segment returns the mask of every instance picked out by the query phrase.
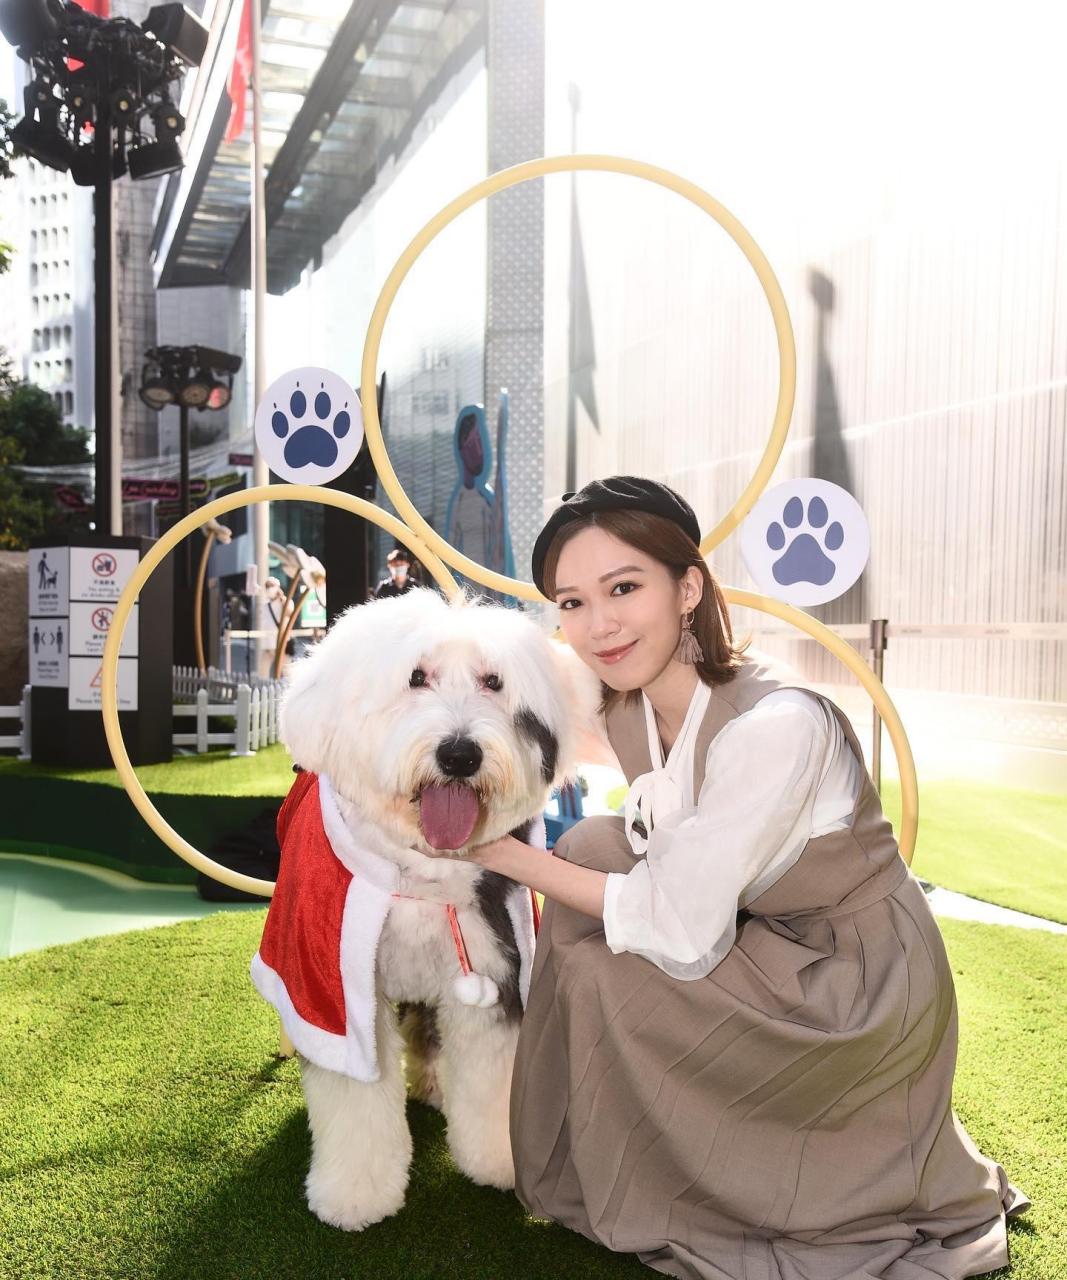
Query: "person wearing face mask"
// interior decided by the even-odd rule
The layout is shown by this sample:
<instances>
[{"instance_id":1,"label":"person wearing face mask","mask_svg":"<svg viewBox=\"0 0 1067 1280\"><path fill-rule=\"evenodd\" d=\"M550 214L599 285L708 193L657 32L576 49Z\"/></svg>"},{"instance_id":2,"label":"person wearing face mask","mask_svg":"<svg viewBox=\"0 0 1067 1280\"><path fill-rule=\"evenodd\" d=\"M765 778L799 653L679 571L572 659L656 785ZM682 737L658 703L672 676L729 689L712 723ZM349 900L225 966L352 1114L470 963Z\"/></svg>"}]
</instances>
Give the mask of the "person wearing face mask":
<instances>
[{"instance_id":1,"label":"person wearing face mask","mask_svg":"<svg viewBox=\"0 0 1067 1280\"><path fill-rule=\"evenodd\" d=\"M699 550L700 526L690 505L669 487L640 477L614 476L567 495L534 543L532 580L557 607L564 640L601 679L600 736L585 758L618 763L630 784L623 817L586 817L563 834L549 858L509 836L474 849L479 864L544 893L546 901L513 1074L510 1117L518 1196L530 1213L555 1220L666 1275L721 1280L844 1280L858 1276L941 1280L983 1274L1008 1263L1005 1218L1030 1206L999 1164L981 1154L950 1107L957 1046L957 1009L951 968L926 896L902 859L849 721L837 705L734 637L725 599Z\"/></svg>"},{"instance_id":2,"label":"person wearing face mask","mask_svg":"<svg viewBox=\"0 0 1067 1280\"><path fill-rule=\"evenodd\" d=\"M389 576L379 581L371 596L375 600L402 595L419 584L410 573L411 561L407 552L400 548L393 548L386 557L386 564Z\"/></svg>"}]
</instances>

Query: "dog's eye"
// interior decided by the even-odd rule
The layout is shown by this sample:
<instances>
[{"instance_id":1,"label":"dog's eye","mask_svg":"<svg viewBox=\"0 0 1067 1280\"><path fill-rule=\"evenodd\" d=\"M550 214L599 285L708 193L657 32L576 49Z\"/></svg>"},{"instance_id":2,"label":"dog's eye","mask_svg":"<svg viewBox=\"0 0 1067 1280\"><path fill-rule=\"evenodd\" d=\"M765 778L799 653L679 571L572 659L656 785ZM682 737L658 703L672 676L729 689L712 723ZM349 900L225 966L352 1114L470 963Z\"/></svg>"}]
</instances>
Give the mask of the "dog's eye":
<instances>
[{"instance_id":1,"label":"dog's eye","mask_svg":"<svg viewBox=\"0 0 1067 1280\"><path fill-rule=\"evenodd\" d=\"M426 683L426 674L421 668L417 668L412 671L409 682L410 687L423 687Z\"/></svg>"},{"instance_id":2,"label":"dog's eye","mask_svg":"<svg viewBox=\"0 0 1067 1280\"><path fill-rule=\"evenodd\" d=\"M490 674L485 676L482 683L487 688L493 691L500 691L502 688L502 680L497 674Z\"/></svg>"}]
</instances>

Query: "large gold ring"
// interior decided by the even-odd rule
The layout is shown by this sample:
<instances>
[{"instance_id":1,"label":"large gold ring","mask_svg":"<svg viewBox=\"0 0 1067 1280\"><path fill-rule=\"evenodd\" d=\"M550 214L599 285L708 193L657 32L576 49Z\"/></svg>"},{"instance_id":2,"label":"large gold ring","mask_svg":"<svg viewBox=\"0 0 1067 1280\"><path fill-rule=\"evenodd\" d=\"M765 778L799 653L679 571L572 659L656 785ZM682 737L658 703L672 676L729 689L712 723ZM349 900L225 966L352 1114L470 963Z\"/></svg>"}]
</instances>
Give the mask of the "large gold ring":
<instances>
[{"instance_id":1,"label":"large gold ring","mask_svg":"<svg viewBox=\"0 0 1067 1280\"><path fill-rule=\"evenodd\" d=\"M690 201L719 223L737 244L753 268L769 304L777 338L780 368L778 396L770 438L754 475L731 510L699 543L705 556L742 522L765 488L785 444L795 395L796 359L794 337L785 299L771 266L750 234L731 212L701 188L671 171L640 161L609 155L582 154L548 157L515 165L500 171L468 189L440 210L407 245L387 278L372 312L362 356L361 395L365 435L379 477L397 512L446 563L473 580L495 591L537 602L545 599L533 584L492 571L463 555L436 532L418 511L399 482L388 455L377 410L377 364L385 321L400 285L421 253L458 215L481 200L517 184L553 173L573 171L606 171L637 177L667 188Z\"/></svg>"},{"instance_id":2,"label":"large gold ring","mask_svg":"<svg viewBox=\"0 0 1067 1280\"><path fill-rule=\"evenodd\" d=\"M396 517L365 500L338 490L306 485L280 484L262 486L222 496L189 514L162 536L141 560L117 603L104 648L102 668L102 712L107 741L118 776L138 811L155 834L185 862L223 884L261 896L273 895L274 882L243 875L223 866L201 853L170 826L153 804L141 784L129 758L120 727L117 697L118 658L123 634L134 605L152 572L171 550L210 519L260 501L301 501L336 507L363 518L388 531L422 562L449 597L462 590L438 556Z\"/></svg>"},{"instance_id":3,"label":"large gold ring","mask_svg":"<svg viewBox=\"0 0 1067 1280\"><path fill-rule=\"evenodd\" d=\"M897 762L901 788L902 814L898 845L905 863L910 866L914 852L918 818L918 789L915 762L901 719L883 684L868 665L850 645L821 622L789 603L745 590L722 586L723 595L729 603L768 613L794 625L815 639L843 663L857 678L869 694L888 731Z\"/></svg>"}]
</instances>

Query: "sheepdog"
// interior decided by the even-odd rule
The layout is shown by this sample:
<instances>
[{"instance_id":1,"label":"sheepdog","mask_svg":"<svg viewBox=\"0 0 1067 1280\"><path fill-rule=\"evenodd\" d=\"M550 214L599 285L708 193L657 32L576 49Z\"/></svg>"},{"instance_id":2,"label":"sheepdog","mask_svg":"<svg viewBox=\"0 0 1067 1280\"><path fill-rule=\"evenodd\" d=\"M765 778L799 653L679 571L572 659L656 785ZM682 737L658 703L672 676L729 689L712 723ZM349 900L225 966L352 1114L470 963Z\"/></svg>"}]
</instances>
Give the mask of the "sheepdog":
<instances>
[{"instance_id":1,"label":"sheepdog","mask_svg":"<svg viewBox=\"0 0 1067 1280\"><path fill-rule=\"evenodd\" d=\"M451 1154L462 1172L478 1183L509 1190L515 1183L508 1122L512 1064L530 977L536 905L529 890L464 858L474 846L510 834L544 849L543 810L552 790L574 776L576 750L594 720L600 686L566 646L553 642L524 614L465 594L448 601L431 588L350 608L293 671L279 712L281 733L299 773L279 817L282 865L251 978L276 1009L298 1054L312 1142L306 1190L309 1207L323 1222L354 1232L396 1213L404 1203L413 1146L405 1115L407 1092L443 1111Z\"/></svg>"}]
</instances>

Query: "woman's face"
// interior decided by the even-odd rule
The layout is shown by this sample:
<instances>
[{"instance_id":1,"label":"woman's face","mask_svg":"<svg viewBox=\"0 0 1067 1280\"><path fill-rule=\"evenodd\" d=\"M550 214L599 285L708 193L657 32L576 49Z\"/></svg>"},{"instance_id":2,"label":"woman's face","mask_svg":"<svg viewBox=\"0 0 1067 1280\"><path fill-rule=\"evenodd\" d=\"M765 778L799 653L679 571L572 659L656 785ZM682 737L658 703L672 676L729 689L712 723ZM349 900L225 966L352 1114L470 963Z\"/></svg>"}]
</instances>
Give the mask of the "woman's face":
<instances>
[{"instance_id":1,"label":"woman's face","mask_svg":"<svg viewBox=\"0 0 1067 1280\"><path fill-rule=\"evenodd\" d=\"M681 582L676 582L664 565L598 527L588 527L568 540L560 553L556 573L556 601L562 635L578 656L614 690L627 691L650 685L665 669L677 648L682 614L697 604L701 589L691 578L700 574L692 568ZM684 595L688 583L688 604Z\"/></svg>"}]
</instances>

